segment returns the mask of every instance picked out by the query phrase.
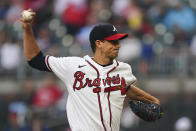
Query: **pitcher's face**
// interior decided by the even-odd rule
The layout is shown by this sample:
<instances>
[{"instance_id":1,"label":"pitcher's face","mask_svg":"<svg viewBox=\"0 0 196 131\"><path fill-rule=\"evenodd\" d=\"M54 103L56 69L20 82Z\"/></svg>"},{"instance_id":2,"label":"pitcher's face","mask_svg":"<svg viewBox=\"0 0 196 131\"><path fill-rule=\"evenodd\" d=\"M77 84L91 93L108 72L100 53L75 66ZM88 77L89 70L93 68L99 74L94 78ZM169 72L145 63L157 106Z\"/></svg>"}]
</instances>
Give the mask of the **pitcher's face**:
<instances>
[{"instance_id":1,"label":"pitcher's face","mask_svg":"<svg viewBox=\"0 0 196 131\"><path fill-rule=\"evenodd\" d=\"M101 49L103 54L107 57L111 59L115 59L118 55L120 47L119 41L117 40L111 41L105 40L102 42L102 46Z\"/></svg>"}]
</instances>

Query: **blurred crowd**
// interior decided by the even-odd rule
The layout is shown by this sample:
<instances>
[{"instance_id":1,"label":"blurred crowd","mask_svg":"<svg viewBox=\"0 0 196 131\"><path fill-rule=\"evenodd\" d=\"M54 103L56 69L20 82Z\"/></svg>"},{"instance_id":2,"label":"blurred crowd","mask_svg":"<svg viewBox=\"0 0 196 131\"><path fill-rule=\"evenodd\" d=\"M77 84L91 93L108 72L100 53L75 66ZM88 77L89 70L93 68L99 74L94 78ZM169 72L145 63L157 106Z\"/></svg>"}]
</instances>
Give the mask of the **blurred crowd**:
<instances>
[{"instance_id":1,"label":"blurred crowd","mask_svg":"<svg viewBox=\"0 0 196 131\"><path fill-rule=\"evenodd\" d=\"M68 131L69 128L66 116L66 108L67 92L65 88L61 88L60 84L57 81L55 77L51 75L48 75L43 78L41 83L37 84L30 78L26 79L26 81L22 84L20 84L20 90L16 92L12 92L6 93L0 95L0 108L1 112L0 117L0 130L3 131L59 131Z\"/></svg>"},{"instance_id":2,"label":"blurred crowd","mask_svg":"<svg viewBox=\"0 0 196 131\"><path fill-rule=\"evenodd\" d=\"M121 42L121 47L118 59L131 64L133 69L133 73L139 78L148 76L152 76L168 78L173 77L194 78L196 75L196 33L196 0L0 0L0 80L8 79L12 78L22 84L19 93L0 95L0 130L7 131L17 130L22 131L48 131L52 130L61 131L69 130L67 125L65 105L67 93L65 89L60 86L54 77L45 75L29 67L24 58L22 42L23 42L23 34L20 19L21 12L25 9L33 9L36 13L36 17L33 25L33 29L35 36L37 42L44 53L57 56L83 56L87 54L93 55L89 43L89 34L94 24L109 23L114 24L119 32L125 32L129 34L129 37ZM175 110L184 107L191 107L196 99L192 94L190 100L183 102L179 99L173 99L182 97L170 95L170 97L165 96L166 101L165 104L169 108L167 110L171 116L167 116L163 121L159 122L155 125L147 126L144 122L142 128L137 128L140 122L133 114L130 114L129 108L125 108L122 121L122 131L132 129L136 131L156 130L164 131L167 129L172 129L176 131L190 131L195 129L196 124L191 122L190 118L196 122L196 117L185 109L180 113ZM38 86L32 81L37 78L42 83ZM182 128L181 121L188 123ZM167 99L172 97L173 101ZM190 109L195 111L196 107ZM180 129L187 127L187 129L182 130ZM180 118L183 114L185 116Z\"/></svg>"},{"instance_id":3,"label":"blurred crowd","mask_svg":"<svg viewBox=\"0 0 196 131\"><path fill-rule=\"evenodd\" d=\"M196 51L196 37L195 33L196 25L196 13L195 15L196 3L194 0L125 0L71 0L0 0L0 72L6 74L16 74L17 77L23 77L29 70L22 70L21 67L26 69L26 64L23 57L22 46L22 31L20 21L20 15L23 10L31 8L37 13L33 27L37 41L41 49L47 54L58 56L59 55L68 56L73 55L78 56L82 56L86 54L92 54L89 44L89 33L93 25L108 22L114 24L120 32L126 32L129 34L129 38L122 41L119 59L132 64L134 71L141 76L150 75L162 75L171 76L176 75L188 77L195 76L196 72L194 71Z\"/></svg>"}]
</instances>

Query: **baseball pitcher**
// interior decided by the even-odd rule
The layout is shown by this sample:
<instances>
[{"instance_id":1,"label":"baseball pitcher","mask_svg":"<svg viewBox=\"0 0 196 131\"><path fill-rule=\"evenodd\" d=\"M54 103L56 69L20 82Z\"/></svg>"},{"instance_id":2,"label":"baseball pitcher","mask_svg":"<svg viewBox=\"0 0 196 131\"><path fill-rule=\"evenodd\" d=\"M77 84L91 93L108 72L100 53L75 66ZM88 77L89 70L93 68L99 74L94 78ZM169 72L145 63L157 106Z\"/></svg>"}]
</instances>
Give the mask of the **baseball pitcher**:
<instances>
[{"instance_id":1,"label":"baseball pitcher","mask_svg":"<svg viewBox=\"0 0 196 131\"><path fill-rule=\"evenodd\" d=\"M110 24L106 24L98 25L94 26L89 36L90 43L94 54L93 57L87 55L83 57L57 57L48 55L44 56L37 43L36 43L32 29L32 23L35 17L36 13L29 9L31 15L31 19L26 19L23 16L21 19L24 35L24 51L26 59L31 67L35 68L42 71L46 71L54 73L56 76L62 80L69 93L67 103L67 113L68 119L70 126L73 131L119 131L120 125L120 120L123 107L123 103L125 99L131 100L135 100L140 101L146 103L154 103L160 106L160 102L158 99L133 85L134 82L136 82L136 77L133 75L131 67L129 64L118 61L115 59L118 55L120 47L119 40L125 39L129 34L122 34L118 33L116 27Z\"/></svg>"}]
</instances>

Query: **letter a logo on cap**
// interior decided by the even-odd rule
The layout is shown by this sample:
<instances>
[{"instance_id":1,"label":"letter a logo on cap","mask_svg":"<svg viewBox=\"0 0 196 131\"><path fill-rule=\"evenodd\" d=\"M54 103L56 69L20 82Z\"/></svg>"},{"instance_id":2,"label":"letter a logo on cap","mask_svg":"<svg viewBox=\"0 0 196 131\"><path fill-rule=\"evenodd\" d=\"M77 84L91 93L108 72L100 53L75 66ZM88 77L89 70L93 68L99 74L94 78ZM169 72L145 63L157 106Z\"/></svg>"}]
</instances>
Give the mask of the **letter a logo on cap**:
<instances>
[{"instance_id":1,"label":"letter a logo on cap","mask_svg":"<svg viewBox=\"0 0 196 131\"><path fill-rule=\"evenodd\" d=\"M117 30L113 24L113 31L117 31Z\"/></svg>"}]
</instances>

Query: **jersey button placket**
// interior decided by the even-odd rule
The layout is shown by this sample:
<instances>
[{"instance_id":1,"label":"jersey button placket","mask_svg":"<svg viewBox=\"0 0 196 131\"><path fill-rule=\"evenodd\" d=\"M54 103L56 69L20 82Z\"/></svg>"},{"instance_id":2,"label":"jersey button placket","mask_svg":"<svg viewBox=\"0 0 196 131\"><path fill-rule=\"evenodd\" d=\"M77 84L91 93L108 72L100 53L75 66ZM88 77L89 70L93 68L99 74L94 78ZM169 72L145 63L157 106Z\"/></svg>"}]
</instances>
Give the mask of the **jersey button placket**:
<instances>
[{"instance_id":1,"label":"jersey button placket","mask_svg":"<svg viewBox=\"0 0 196 131\"><path fill-rule=\"evenodd\" d=\"M109 118L109 114L108 110L109 110L108 106L107 93L104 92L105 87L103 83L103 79L107 79L103 76L107 75L103 73L105 72L103 71L102 71L100 76L101 80L101 99L102 103L103 115L104 121L107 128L107 130L110 126L110 122L109 124L110 120L107 118Z\"/></svg>"}]
</instances>

